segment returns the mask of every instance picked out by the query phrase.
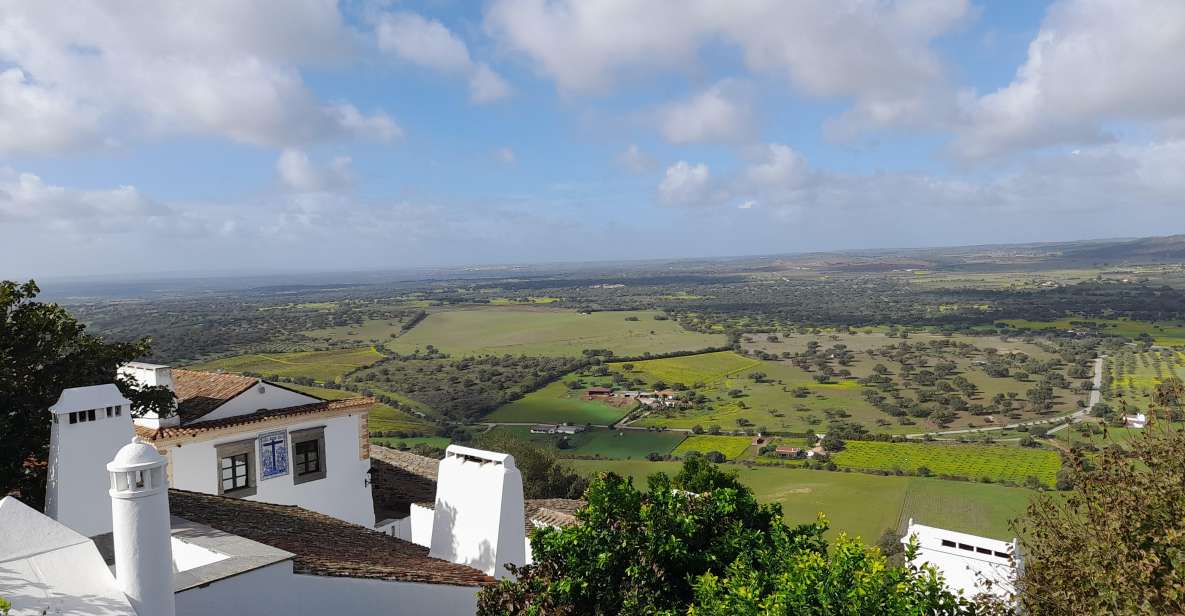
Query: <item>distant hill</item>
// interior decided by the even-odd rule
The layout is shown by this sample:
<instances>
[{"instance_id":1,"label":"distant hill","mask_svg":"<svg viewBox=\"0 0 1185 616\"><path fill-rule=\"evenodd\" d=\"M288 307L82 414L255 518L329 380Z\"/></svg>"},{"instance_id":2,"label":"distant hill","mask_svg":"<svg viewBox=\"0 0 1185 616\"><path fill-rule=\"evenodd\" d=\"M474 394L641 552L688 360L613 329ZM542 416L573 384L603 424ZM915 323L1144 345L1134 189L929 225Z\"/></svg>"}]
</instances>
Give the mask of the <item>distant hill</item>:
<instances>
[{"instance_id":1,"label":"distant hill","mask_svg":"<svg viewBox=\"0 0 1185 616\"><path fill-rule=\"evenodd\" d=\"M1161 262L1185 262L1185 235L1171 235L1173 236L1154 237L1126 240L1115 240L1069 248L1062 252L1063 259L1082 261L1095 261L1112 263L1123 262L1138 262L1142 263Z\"/></svg>"}]
</instances>

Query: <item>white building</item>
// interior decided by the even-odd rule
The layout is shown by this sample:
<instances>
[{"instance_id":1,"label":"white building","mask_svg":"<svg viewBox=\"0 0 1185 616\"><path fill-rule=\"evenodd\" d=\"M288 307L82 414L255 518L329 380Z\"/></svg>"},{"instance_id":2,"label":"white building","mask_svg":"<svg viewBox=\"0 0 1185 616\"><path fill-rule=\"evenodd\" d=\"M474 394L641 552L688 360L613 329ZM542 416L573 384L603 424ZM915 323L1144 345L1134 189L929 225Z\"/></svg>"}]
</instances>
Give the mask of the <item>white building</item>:
<instances>
[{"instance_id":1,"label":"white building","mask_svg":"<svg viewBox=\"0 0 1185 616\"><path fill-rule=\"evenodd\" d=\"M1146 427L1147 423L1147 416L1143 413L1138 413L1135 415L1125 415L1124 417L1125 427L1142 429Z\"/></svg>"},{"instance_id":2,"label":"white building","mask_svg":"<svg viewBox=\"0 0 1185 616\"><path fill-rule=\"evenodd\" d=\"M171 386L177 397L177 414L171 418L136 418L135 433L156 446L167 457L170 485L179 489L273 503L295 505L370 528L376 523L369 487L368 413L375 400L361 397L328 401L253 377L177 369L157 365L134 363L121 368L121 374L135 378L143 384Z\"/></svg>"},{"instance_id":3,"label":"white building","mask_svg":"<svg viewBox=\"0 0 1185 616\"><path fill-rule=\"evenodd\" d=\"M502 454L492 454L450 445L446 459L439 462L430 458L373 445L375 465L376 508L386 511L392 517L379 526L396 537L424 547L433 548L433 554L443 551L434 545L444 536L438 536L436 530L438 521L460 519L452 513L439 513L456 511L462 499L468 500L472 486L485 484L485 491L496 492L500 490L497 479L491 481L478 475L482 473L497 475ZM498 527L523 538L522 562L516 553L508 562L532 563L530 535L533 530L544 526L561 528L579 524L575 512L586 504L580 500L559 498L522 500L522 507L505 507L495 510L482 504L493 502L493 495L485 494L473 499L467 507L479 515L478 525L491 525L496 514ZM482 566L478 567L494 575L505 572L499 565L492 569ZM517 539L506 538L504 546ZM477 464L457 463L466 459ZM502 495L502 499L511 499L514 495Z\"/></svg>"},{"instance_id":4,"label":"white building","mask_svg":"<svg viewBox=\"0 0 1185 616\"><path fill-rule=\"evenodd\" d=\"M928 562L942 573L949 588L970 598L986 592L1008 600L1015 592L1014 582L1022 566L1017 540L1009 542L917 524L911 519L901 543L908 545L911 537L916 537L919 549L911 563L917 567Z\"/></svg>"},{"instance_id":5,"label":"white building","mask_svg":"<svg viewBox=\"0 0 1185 616\"><path fill-rule=\"evenodd\" d=\"M356 428L372 401L317 402L267 409L267 399L294 400L253 379L250 384L197 372L205 382L195 388L192 374L152 365L146 369L162 384L173 383L187 411L179 418L148 418L158 426L133 425L128 404L114 385L67 389L51 410L53 419L49 493L54 520L8 497L0 501L0 595L14 603L14 614L105 614L147 616L195 616L237 614L247 608L278 614L474 614L477 591L506 563L526 563L521 478L510 455L450 447L450 458L437 464L444 487L430 530L436 537L431 549L374 530L369 485L350 463L369 462L365 435ZM277 459L261 462L263 434L283 429L287 437L281 441L295 451L310 423L318 433L317 458L308 455L289 458L289 475L263 479L262 470ZM200 463L217 479L231 482L201 491L169 489L170 478L196 475ZM355 480L366 502L364 525L350 519L358 504L326 502L353 498ZM300 500L328 510L324 513L291 504L261 502L274 494L281 500ZM253 445L219 457L219 446L242 442L245 435ZM320 470L323 476L301 482L291 476L303 471ZM255 412L240 412L253 404L242 397L248 394L263 402ZM336 425L348 425L351 439L340 438ZM311 485L329 497L301 492ZM268 491L269 481L288 488ZM201 399L204 410L185 403ZM233 493L254 487L254 494ZM218 418L202 419L223 409Z\"/></svg>"}]
</instances>

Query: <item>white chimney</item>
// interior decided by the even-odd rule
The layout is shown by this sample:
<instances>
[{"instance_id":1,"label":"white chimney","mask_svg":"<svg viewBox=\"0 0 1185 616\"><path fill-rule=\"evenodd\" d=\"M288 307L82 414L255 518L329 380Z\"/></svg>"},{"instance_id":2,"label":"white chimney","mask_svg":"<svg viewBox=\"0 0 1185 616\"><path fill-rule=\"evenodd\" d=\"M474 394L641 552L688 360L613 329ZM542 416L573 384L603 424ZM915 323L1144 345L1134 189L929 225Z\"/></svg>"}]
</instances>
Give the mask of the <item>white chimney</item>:
<instances>
[{"instance_id":1,"label":"white chimney","mask_svg":"<svg viewBox=\"0 0 1185 616\"><path fill-rule=\"evenodd\" d=\"M130 443L122 447L106 467L110 475L109 479L116 581L120 589L127 597L138 615L175 616L173 565L167 479L165 472L166 461L153 446L136 437Z\"/></svg>"},{"instance_id":2,"label":"white chimney","mask_svg":"<svg viewBox=\"0 0 1185 616\"><path fill-rule=\"evenodd\" d=\"M117 372L122 377L136 381L140 387L147 387L164 386L175 392L170 366L138 362L130 362L120 367ZM181 423L178 415L162 418L156 412L148 411L141 416L134 419L135 424L154 429L177 426Z\"/></svg>"},{"instance_id":3,"label":"white chimney","mask_svg":"<svg viewBox=\"0 0 1185 616\"><path fill-rule=\"evenodd\" d=\"M111 513L105 488L107 481L104 465L111 455L128 442L133 434L130 403L114 384L65 389L55 404L48 409L52 416L47 487L46 514L83 535L91 537L112 531Z\"/></svg>"},{"instance_id":4,"label":"white chimney","mask_svg":"<svg viewBox=\"0 0 1185 616\"><path fill-rule=\"evenodd\" d=\"M511 455L451 445L439 466L430 556L473 567L499 578L510 575L503 566L507 563L525 564L524 501L522 479Z\"/></svg>"}]
</instances>

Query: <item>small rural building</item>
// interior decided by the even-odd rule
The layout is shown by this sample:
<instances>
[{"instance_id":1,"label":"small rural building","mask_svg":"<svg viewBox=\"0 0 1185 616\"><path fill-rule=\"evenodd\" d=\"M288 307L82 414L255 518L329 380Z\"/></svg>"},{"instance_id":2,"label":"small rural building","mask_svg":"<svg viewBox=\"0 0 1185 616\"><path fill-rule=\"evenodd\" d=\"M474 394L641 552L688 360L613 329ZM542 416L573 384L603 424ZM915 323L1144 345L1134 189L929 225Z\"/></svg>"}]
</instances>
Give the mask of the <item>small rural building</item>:
<instances>
[{"instance_id":1,"label":"small rural building","mask_svg":"<svg viewBox=\"0 0 1185 616\"><path fill-rule=\"evenodd\" d=\"M612 395L614 391L610 388L602 387L594 387L586 390L586 398L589 399L608 397Z\"/></svg>"},{"instance_id":2,"label":"small rural building","mask_svg":"<svg viewBox=\"0 0 1185 616\"><path fill-rule=\"evenodd\" d=\"M918 551L911 564L918 566L927 563L934 566L942 573L949 588L956 592L962 591L969 598L987 592L1006 600L1014 594L1016 576L1022 565L1018 541L1014 539L1009 542L918 524L911 518L901 543L908 545L911 537L917 537Z\"/></svg>"},{"instance_id":3,"label":"small rural building","mask_svg":"<svg viewBox=\"0 0 1185 616\"><path fill-rule=\"evenodd\" d=\"M1146 427L1147 423L1147 416L1143 413L1139 413L1135 415L1125 415L1124 417L1125 427L1142 429Z\"/></svg>"},{"instance_id":4,"label":"small rural building","mask_svg":"<svg viewBox=\"0 0 1185 616\"><path fill-rule=\"evenodd\" d=\"M642 395L642 392L634 390L624 390L616 393L617 396L628 398L637 398Z\"/></svg>"},{"instance_id":5,"label":"small rural building","mask_svg":"<svg viewBox=\"0 0 1185 616\"><path fill-rule=\"evenodd\" d=\"M556 425L544 424L537 425L533 425L530 429L530 433L535 434L551 434L555 433L556 429Z\"/></svg>"},{"instance_id":6,"label":"small rural building","mask_svg":"<svg viewBox=\"0 0 1185 616\"><path fill-rule=\"evenodd\" d=\"M780 446L775 449L775 453L778 457L792 459L804 457L803 451L801 448Z\"/></svg>"},{"instance_id":7,"label":"small rural building","mask_svg":"<svg viewBox=\"0 0 1185 616\"><path fill-rule=\"evenodd\" d=\"M554 432L558 434L572 435L581 432L585 430L585 427L581 425L563 424L554 427Z\"/></svg>"}]
</instances>

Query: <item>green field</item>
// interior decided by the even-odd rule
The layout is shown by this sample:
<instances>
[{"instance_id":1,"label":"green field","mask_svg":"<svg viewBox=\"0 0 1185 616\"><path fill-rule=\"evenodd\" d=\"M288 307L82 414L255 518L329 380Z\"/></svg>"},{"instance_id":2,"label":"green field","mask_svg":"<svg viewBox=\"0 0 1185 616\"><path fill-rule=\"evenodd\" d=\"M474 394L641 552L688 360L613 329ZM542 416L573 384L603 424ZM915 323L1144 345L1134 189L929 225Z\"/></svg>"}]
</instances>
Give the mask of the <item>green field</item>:
<instances>
[{"instance_id":1,"label":"green field","mask_svg":"<svg viewBox=\"0 0 1185 616\"><path fill-rule=\"evenodd\" d=\"M332 327L303 331L302 334L320 340L331 341L352 342L357 344L368 343L375 344L388 342L402 331L402 321L398 319L367 319L360 324Z\"/></svg>"},{"instance_id":2,"label":"green field","mask_svg":"<svg viewBox=\"0 0 1185 616\"><path fill-rule=\"evenodd\" d=\"M525 307L488 307L434 312L414 328L391 343L390 347L401 353L410 353L431 345L455 357L468 355L497 354L548 356L579 356L584 349L608 349L620 356L638 356L644 354L698 349L726 344L726 336L687 332L673 320L655 320L654 316L661 313L646 311L581 313L569 310ZM638 321L627 321L626 317L636 317Z\"/></svg>"},{"instance_id":3,"label":"green field","mask_svg":"<svg viewBox=\"0 0 1185 616\"><path fill-rule=\"evenodd\" d=\"M1145 333L1152 337L1154 344L1165 346L1185 346L1185 324L1177 322L1163 322L1133 321L1124 319L1068 318L1054 321L1039 321L1015 319L1001 321L1014 328L1039 330L1044 329L1097 329L1101 332L1125 337L1133 340ZM1074 324L1090 324L1088 327Z\"/></svg>"},{"instance_id":4,"label":"green field","mask_svg":"<svg viewBox=\"0 0 1185 616\"><path fill-rule=\"evenodd\" d=\"M400 444L404 445L409 448L422 444L443 449L447 447L451 441L449 438L440 436L428 436L426 437L408 437L404 438L392 437L379 437L370 439L372 443L385 446L391 448L399 448Z\"/></svg>"},{"instance_id":5,"label":"green field","mask_svg":"<svg viewBox=\"0 0 1185 616\"><path fill-rule=\"evenodd\" d=\"M684 432L663 431L592 429L568 436L540 434L531 434L529 426L497 426L492 430L500 434L508 434L517 439L526 440L551 449L559 456L580 458L595 457L610 459L643 459L652 453L663 455L670 453L686 436ZM561 450L557 445L564 437L568 445Z\"/></svg>"},{"instance_id":6,"label":"green field","mask_svg":"<svg viewBox=\"0 0 1185 616\"><path fill-rule=\"evenodd\" d=\"M485 421L496 423L561 423L607 425L614 424L628 413L630 407L620 408L597 401L583 400L583 390L569 390L562 380L554 382L519 399L502 406L486 417Z\"/></svg>"},{"instance_id":7,"label":"green field","mask_svg":"<svg viewBox=\"0 0 1185 616\"><path fill-rule=\"evenodd\" d=\"M1053 487L1060 464L1059 456L1055 451L996 445L874 442L868 441L848 441L844 449L830 456L838 466L862 469L915 471L924 466L935 474L960 476L975 480L987 477L995 481L1007 480L1020 484L1033 475L1046 486Z\"/></svg>"},{"instance_id":8,"label":"green field","mask_svg":"<svg viewBox=\"0 0 1185 616\"><path fill-rule=\"evenodd\" d=\"M383 403L377 403L371 410L368 416L368 431L387 431L391 430L415 433L433 432L436 428L425 420ZM309 394L327 400L334 400L355 397L361 395L351 391L296 385L285 382L284 387Z\"/></svg>"},{"instance_id":9,"label":"green field","mask_svg":"<svg viewBox=\"0 0 1185 616\"><path fill-rule=\"evenodd\" d=\"M783 353L802 353L812 341L824 348L843 343L854 355L848 366L833 366L851 371L851 377L835 377L828 383L817 383L812 374L788 361L765 360L728 352L634 362L632 371L624 372L624 364L613 363L610 370L651 383L660 380L667 384L682 383L710 399L704 409L654 410L632 425L683 428L718 426L725 431L747 426L763 432L819 432L835 417L855 422L874 432L897 434L926 432L944 429L978 429L1019 421L1045 419L1072 412L1086 395L1069 389L1057 389L1052 410L1039 414L1026 409L1023 393L1033 385L1032 380L988 376L982 367L988 346L1001 354L1016 353L1042 360L1052 359L1052 355L1033 344L996 337L913 335L905 341L876 334L778 334L775 341L766 340L769 335L749 334L743 346L755 353L768 353L781 358ZM938 340L974 345L972 350L934 352L930 362L948 361L956 366L954 374L975 385L977 394L966 401L973 404L988 404L996 394L1018 393L1016 417L961 413L944 427L921 417L907 422L894 419L868 402L857 379L871 375L874 366L883 363L894 377L903 366L883 356L872 358L866 353L906 341L911 345ZM904 390L911 397L917 397L917 386ZM758 372L766 374L760 382L749 377ZM792 393L802 387L800 396Z\"/></svg>"},{"instance_id":10,"label":"green field","mask_svg":"<svg viewBox=\"0 0 1185 616\"><path fill-rule=\"evenodd\" d=\"M1141 352L1126 349L1105 358L1103 373L1111 378L1109 387L1104 383L1104 396L1107 402L1120 412L1126 410L1130 413L1146 410L1152 402L1152 396L1157 385L1166 379L1185 377L1185 353L1167 350L1156 350Z\"/></svg>"},{"instance_id":11,"label":"green field","mask_svg":"<svg viewBox=\"0 0 1185 616\"><path fill-rule=\"evenodd\" d=\"M824 513L831 523L830 536L843 532L863 537L867 543L874 543L885 529L903 529L911 517L920 523L1007 540L1014 536L1007 523L1022 514L1034 491L989 484L956 482L916 477L885 477L853 473L818 471L804 469L726 466L737 470L741 479L764 502L781 503L786 521L793 524L813 521L819 513ZM580 472L610 471L634 478L635 485L645 490L645 478L656 472L677 473L680 464L672 462L618 461L594 461L574 460L567 463Z\"/></svg>"},{"instance_id":12,"label":"green field","mask_svg":"<svg viewBox=\"0 0 1185 616\"><path fill-rule=\"evenodd\" d=\"M692 451L703 453L715 451L724 454L727 459L732 460L742 455L751 443L750 437L736 436L702 435L693 435L688 437L679 444L672 453L678 456L682 456Z\"/></svg>"},{"instance_id":13,"label":"green field","mask_svg":"<svg viewBox=\"0 0 1185 616\"><path fill-rule=\"evenodd\" d=\"M372 347L354 349L266 354L248 354L209 361L187 367L198 370L233 372L250 372L269 376L276 375L284 377L307 377L323 383L338 381L341 376L355 369L372 364L384 357Z\"/></svg>"}]
</instances>

